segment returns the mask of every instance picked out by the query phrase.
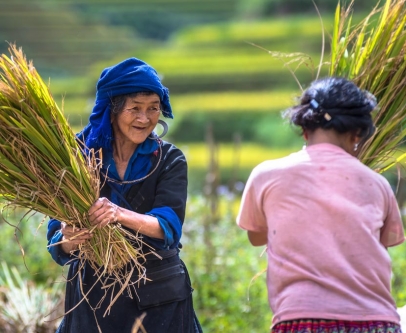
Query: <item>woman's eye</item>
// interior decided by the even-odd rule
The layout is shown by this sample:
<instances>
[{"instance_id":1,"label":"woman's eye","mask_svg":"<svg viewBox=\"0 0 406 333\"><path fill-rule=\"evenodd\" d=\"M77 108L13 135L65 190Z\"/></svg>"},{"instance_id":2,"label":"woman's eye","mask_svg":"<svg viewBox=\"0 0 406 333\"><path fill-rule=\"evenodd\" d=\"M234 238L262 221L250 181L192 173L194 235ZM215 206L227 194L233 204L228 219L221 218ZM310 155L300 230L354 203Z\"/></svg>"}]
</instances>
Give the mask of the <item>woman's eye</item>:
<instances>
[{"instance_id":1,"label":"woman's eye","mask_svg":"<svg viewBox=\"0 0 406 333\"><path fill-rule=\"evenodd\" d=\"M132 107L134 108L130 108L126 109L127 111L133 113L137 113L139 109L137 108L139 107Z\"/></svg>"}]
</instances>

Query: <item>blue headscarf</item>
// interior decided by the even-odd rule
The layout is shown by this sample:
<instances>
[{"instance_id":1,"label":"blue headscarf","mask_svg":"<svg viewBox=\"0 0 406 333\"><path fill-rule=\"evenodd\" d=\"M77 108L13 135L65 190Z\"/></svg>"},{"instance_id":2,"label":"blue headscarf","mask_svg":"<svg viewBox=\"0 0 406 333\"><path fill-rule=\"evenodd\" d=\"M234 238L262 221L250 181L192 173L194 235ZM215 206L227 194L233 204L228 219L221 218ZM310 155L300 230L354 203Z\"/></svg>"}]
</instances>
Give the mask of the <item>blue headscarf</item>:
<instances>
[{"instance_id":1,"label":"blue headscarf","mask_svg":"<svg viewBox=\"0 0 406 333\"><path fill-rule=\"evenodd\" d=\"M140 92L151 91L157 94L160 98L163 115L169 118L173 118L171 106L169 100L169 90L163 86L155 70L150 66L144 62L136 58L129 58L118 64L104 69L101 74L96 86L97 90L95 104L89 119L89 123L78 136L84 135L86 148L93 149L105 148L110 149L112 140L112 130L110 118L110 106L112 97L125 94Z\"/></svg>"}]
</instances>

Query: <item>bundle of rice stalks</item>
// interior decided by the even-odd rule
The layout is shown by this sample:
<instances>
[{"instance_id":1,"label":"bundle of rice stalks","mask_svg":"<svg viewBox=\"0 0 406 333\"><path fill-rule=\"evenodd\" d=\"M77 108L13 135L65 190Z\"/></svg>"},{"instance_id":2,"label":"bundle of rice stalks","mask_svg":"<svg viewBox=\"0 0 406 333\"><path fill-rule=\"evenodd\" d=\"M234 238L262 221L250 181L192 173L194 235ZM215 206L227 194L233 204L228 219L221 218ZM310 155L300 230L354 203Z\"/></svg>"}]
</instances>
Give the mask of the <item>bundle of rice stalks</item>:
<instances>
[{"instance_id":1,"label":"bundle of rice stalks","mask_svg":"<svg viewBox=\"0 0 406 333\"><path fill-rule=\"evenodd\" d=\"M323 39L322 60L317 70L317 79L325 64L329 64L328 72L329 76L338 76L345 77L353 81L361 88L367 90L378 98L378 112L373 115L375 125L377 129L373 137L368 140L360 150L358 156L362 162L378 172L383 172L402 162L406 159L406 154L402 148L406 135L406 0L386 0L383 6L377 5L360 23L352 25L352 14L353 0L346 8L342 8L339 1L335 15L334 29L332 38L330 59L323 62L324 48L324 30L322 34ZM273 57L281 60L291 73L303 92L303 88L295 74L296 67L304 65L314 72L313 60L308 55L301 53L285 53L270 51L260 47Z\"/></svg>"},{"instance_id":2,"label":"bundle of rice stalks","mask_svg":"<svg viewBox=\"0 0 406 333\"><path fill-rule=\"evenodd\" d=\"M87 214L88 210L98 197L100 184L99 180L100 162L93 153L89 156L85 156L65 117L55 102L49 90L31 63L27 62L22 50L10 45L11 58L2 53L0 60L0 196L8 201L8 205L22 207L36 211L76 227L92 229L93 237L79 248L78 257L83 263L86 259L100 275L112 273L123 288L131 271L138 270L140 277L144 276L144 270L138 261L142 255L137 249L141 246L141 239L127 232L118 225L109 225L104 228L95 228L90 225ZM129 263L132 269L123 272L122 268Z\"/></svg>"},{"instance_id":3,"label":"bundle of rice stalks","mask_svg":"<svg viewBox=\"0 0 406 333\"><path fill-rule=\"evenodd\" d=\"M387 0L382 6L376 6L368 16L358 24L352 25L352 2L347 8L343 8L338 4L335 15L334 31L332 38L329 74L333 76L342 76L352 80L361 88L369 91L377 97L379 109L374 116L374 121L377 128L375 135L364 145L359 155L360 160L378 172L382 172L401 162L406 158L406 154L401 147L406 136L406 0Z\"/></svg>"}]
</instances>

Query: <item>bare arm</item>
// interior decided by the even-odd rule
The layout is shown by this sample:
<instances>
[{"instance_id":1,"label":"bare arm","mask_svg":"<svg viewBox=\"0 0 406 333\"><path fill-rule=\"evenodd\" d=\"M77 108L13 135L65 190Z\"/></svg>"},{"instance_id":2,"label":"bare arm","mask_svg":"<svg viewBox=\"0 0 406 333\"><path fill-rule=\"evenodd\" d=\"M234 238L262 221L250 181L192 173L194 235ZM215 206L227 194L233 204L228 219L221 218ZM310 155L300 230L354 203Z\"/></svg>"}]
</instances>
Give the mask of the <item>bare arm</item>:
<instances>
[{"instance_id":1,"label":"bare arm","mask_svg":"<svg viewBox=\"0 0 406 333\"><path fill-rule=\"evenodd\" d=\"M258 232L248 231L247 234L248 234L248 238L250 242L253 246L259 246L266 245L267 243L267 233L265 232Z\"/></svg>"},{"instance_id":2,"label":"bare arm","mask_svg":"<svg viewBox=\"0 0 406 333\"><path fill-rule=\"evenodd\" d=\"M164 239L164 233L156 217L138 213L118 206L111 202L106 198L99 198L92 206L89 211L89 217L91 224L101 228L107 225L107 224L117 222L128 228L141 233L147 236L160 239Z\"/></svg>"}]
</instances>

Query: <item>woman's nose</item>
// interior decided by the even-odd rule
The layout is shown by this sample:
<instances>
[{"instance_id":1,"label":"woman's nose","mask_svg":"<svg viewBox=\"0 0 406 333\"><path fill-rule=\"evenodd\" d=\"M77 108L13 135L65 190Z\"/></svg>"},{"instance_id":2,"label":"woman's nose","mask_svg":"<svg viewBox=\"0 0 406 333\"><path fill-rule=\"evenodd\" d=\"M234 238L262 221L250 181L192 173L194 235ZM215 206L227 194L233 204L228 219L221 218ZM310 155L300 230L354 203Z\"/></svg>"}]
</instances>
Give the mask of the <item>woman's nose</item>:
<instances>
[{"instance_id":1,"label":"woman's nose","mask_svg":"<svg viewBox=\"0 0 406 333\"><path fill-rule=\"evenodd\" d=\"M149 120L148 116L143 112L138 112L140 113L136 113L136 117L135 117L137 121L142 122L148 122Z\"/></svg>"}]
</instances>

